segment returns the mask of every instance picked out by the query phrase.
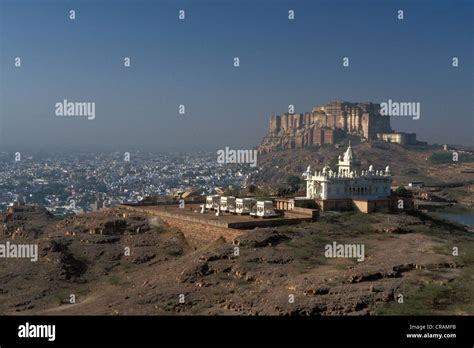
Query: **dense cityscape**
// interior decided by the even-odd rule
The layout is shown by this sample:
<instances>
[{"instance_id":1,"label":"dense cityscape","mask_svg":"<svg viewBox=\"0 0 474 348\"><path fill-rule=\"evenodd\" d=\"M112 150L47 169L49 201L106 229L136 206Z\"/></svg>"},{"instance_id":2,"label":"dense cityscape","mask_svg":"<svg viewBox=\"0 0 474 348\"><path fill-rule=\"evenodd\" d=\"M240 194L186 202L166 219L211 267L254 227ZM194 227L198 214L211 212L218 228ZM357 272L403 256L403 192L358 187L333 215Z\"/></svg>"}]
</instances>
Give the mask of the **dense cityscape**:
<instances>
[{"instance_id":1,"label":"dense cityscape","mask_svg":"<svg viewBox=\"0 0 474 348\"><path fill-rule=\"evenodd\" d=\"M214 153L203 153L181 154L177 153L157 154L139 152L125 153L11 153L1 152L0 157L0 210L17 202L34 203L44 205L48 210L57 215L72 214L96 210L103 207L112 207L118 204L138 202L148 197L169 195L179 190L191 189L197 190L203 195L212 193L214 187L245 184L249 171L255 169L248 166L235 164L227 165L218 163Z\"/></svg>"}]
</instances>

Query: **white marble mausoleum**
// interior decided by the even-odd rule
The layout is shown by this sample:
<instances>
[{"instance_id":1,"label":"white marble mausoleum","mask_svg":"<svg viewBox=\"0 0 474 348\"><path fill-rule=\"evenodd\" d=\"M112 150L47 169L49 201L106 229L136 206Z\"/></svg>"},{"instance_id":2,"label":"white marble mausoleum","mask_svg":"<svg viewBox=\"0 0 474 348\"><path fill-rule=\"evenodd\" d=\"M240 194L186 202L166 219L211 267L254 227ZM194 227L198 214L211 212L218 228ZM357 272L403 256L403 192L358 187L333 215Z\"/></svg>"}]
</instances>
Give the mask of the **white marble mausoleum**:
<instances>
[{"instance_id":1,"label":"white marble mausoleum","mask_svg":"<svg viewBox=\"0 0 474 348\"><path fill-rule=\"evenodd\" d=\"M343 156L339 156L338 165L338 171L332 171L329 166L325 166L321 171L311 172L310 165L303 175L307 183L306 197L309 199L323 200L344 199L361 199L368 200L386 198L391 195L391 187L392 179L390 169L388 165L383 169L375 170L371 164L366 170L360 169L360 162L355 155L350 144Z\"/></svg>"}]
</instances>

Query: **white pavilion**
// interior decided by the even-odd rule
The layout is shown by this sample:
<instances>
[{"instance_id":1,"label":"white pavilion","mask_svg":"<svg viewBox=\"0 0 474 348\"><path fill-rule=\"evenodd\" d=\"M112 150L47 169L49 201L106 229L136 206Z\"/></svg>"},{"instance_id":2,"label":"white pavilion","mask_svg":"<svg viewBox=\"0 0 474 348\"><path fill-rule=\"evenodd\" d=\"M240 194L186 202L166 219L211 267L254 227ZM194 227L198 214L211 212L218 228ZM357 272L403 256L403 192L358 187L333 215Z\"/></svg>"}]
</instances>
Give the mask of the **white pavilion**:
<instances>
[{"instance_id":1,"label":"white pavilion","mask_svg":"<svg viewBox=\"0 0 474 348\"><path fill-rule=\"evenodd\" d=\"M390 196L392 179L389 166L385 166L385 170L375 170L371 164L367 170L360 170L360 164L350 144L343 156L339 156L338 167L338 171L332 171L329 166L326 166L320 171L312 173L309 165L307 170L303 175L307 183L306 197L309 199L323 200L342 199L361 199L368 200L385 198Z\"/></svg>"}]
</instances>

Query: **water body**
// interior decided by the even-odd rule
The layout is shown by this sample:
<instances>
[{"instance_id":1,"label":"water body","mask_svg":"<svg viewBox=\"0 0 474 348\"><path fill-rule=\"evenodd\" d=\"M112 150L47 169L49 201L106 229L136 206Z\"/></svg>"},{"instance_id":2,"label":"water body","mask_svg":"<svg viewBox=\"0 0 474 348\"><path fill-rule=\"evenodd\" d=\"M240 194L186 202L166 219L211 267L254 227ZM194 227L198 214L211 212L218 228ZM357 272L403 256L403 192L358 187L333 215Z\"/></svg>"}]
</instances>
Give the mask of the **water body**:
<instances>
[{"instance_id":1,"label":"water body","mask_svg":"<svg viewBox=\"0 0 474 348\"><path fill-rule=\"evenodd\" d=\"M435 215L446 220L467 225L473 228L474 228L474 212L471 212L468 211L464 212L438 212L433 215Z\"/></svg>"}]
</instances>

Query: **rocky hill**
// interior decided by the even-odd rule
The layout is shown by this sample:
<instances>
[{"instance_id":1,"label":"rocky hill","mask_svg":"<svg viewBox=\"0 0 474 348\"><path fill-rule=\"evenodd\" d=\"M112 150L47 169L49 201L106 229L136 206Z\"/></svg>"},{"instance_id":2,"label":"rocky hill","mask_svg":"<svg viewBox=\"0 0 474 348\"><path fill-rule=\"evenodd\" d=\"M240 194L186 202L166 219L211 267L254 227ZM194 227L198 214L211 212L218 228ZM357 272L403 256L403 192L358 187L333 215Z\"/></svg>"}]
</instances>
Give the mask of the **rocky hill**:
<instances>
[{"instance_id":1,"label":"rocky hill","mask_svg":"<svg viewBox=\"0 0 474 348\"><path fill-rule=\"evenodd\" d=\"M365 103L333 102L331 103L314 107L311 112L301 113L288 113L281 115L272 115L270 121L268 134L264 138L258 148L260 153L272 152L278 150L303 148L307 146L327 144L334 144L339 140L347 135L352 135L360 137L366 140L372 140L377 139L377 134L391 133L390 118L380 115L380 104Z\"/></svg>"},{"instance_id":2,"label":"rocky hill","mask_svg":"<svg viewBox=\"0 0 474 348\"><path fill-rule=\"evenodd\" d=\"M361 161L362 168L367 168L371 164L377 168L389 165L394 176L393 185L405 184L415 180L420 180L428 184L437 184L455 182L471 182L474 178L472 174L462 172L473 168L473 155L466 156L466 161L453 162L452 160L444 163L432 163L433 155L452 156L449 152L444 151L441 146L406 147L396 144L378 141L352 143L353 150ZM286 181L289 175L301 175L306 169L310 165L313 170L321 169L326 165L331 165L345 150L347 146L347 141L337 145L315 146L299 149L280 150L267 153L261 153L258 158L259 170L253 173L248 181L258 185L271 185L276 186Z\"/></svg>"}]
</instances>

